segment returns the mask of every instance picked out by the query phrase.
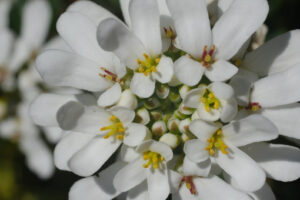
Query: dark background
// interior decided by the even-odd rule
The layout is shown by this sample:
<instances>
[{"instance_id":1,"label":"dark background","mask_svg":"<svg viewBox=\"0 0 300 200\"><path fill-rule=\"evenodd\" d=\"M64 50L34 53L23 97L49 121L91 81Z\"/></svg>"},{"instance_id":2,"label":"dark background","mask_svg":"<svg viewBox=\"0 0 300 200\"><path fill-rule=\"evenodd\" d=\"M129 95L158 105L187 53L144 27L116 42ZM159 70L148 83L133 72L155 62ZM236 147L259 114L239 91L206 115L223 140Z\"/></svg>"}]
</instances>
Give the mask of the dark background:
<instances>
[{"instance_id":1,"label":"dark background","mask_svg":"<svg viewBox=\"0 0 300 200\"><path fill-rule=\"evenodd\" d=\"M12 141L5 141L0 139L0 200L67 200L68 191L71 185L80 178L68 172L58 171L57 170L53 178L47 181L41 181L32 173L28 169L25 164L23 155L18 150L17 143ZM270 12L266 22L269 29L267 40L287 31L300 28L300 0L269 0L270 8ZM289 183L285 183L274 181L269 182L278 200L300 200L300 180ZM56 35L55 24L56 21L59 16L74 0L49 0L53 9L53 14L54 14L49 37L50 38ZM22 8L26 0L16 0L10 15L11 20L10 25L13 30L18 33L20 29ZM96 2L121 17L121 12L118 0L93 0ZM281 138L275 142L287 143L290 143L282 138ZM53 146L48 145L53 149Z\"/></svg>"}]
</instances>

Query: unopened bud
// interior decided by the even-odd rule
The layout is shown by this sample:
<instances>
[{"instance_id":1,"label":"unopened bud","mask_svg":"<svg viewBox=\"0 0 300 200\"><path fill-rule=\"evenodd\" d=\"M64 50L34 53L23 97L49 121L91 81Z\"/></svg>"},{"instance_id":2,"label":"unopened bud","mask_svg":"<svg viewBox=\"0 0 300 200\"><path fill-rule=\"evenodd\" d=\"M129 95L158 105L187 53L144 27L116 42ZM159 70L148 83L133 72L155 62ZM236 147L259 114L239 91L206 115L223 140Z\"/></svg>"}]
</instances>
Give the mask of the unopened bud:
<instances>
[{"instance_id":1,"label":"unopened bud","mask_svg":"<svg viewBox=\"0 0 300 200\"><path fill-rule=\"evenodd\" d=\"M166 99L168 97L170 90L168 86L164 85L158 85L158 87L156 87L156 95L161 99Z\"/></svg>"},{"instance_id":2,"label":"unopened bud","mask_svg":"<svg viewBox=\"0 0 300 200\"><path fill-rule=\"evenodd\" d=\"M199 119L200 118L196 110L192 115L191 118L193 120Z\"/></svg>"},{"instance_id":3,"label":"unopened bud","mask_svg":"<svg viewBox=\"0 0 300 200\"><path fill-rule=\"evenodd\" d=\"M186 118L188 116L182 113L178 110L177 109L174 113L174 117L179 119L182 120Z\"/></svg>"},{"instance_id":4,"label":"unopened bud","mask_svg":"<svg viewBox=\"0 0 300 200\"><path fill-rule=\"evenodd\" d=\"M180 95L179 94L172 91L171 91L169 95L169 99L173 102L176 103L180 101L181 99Z\"/></svg>"},{"instance_id":5,"label":"unopened bud","mask_svg":"<svg viewBox=\"0 0 300 200\"><path fill-rule=\"evenodd\" d=\"M171 147L173 149L177 147L180 143L180 140L177 135L175 135L171 133L167 133L165 134L161 137L160 137L159 141L164 143Z\"/></svg>"},{"instance_id":6,"label":"unopened bud","mask_svg":"<svg viewBox=\"0 0 300 200\"><path fill-rule=\"evenodd\" d=\"M122 92L119 102L118 101L117 106L118 106L126 107L133 110L136 109L137 105L137 101L136 96L130 91L132 90L127 89L126 90Z\"/></svg>"},{"instance_id":7,"label":"unopened bud","mask_svg":"<svg viewBox=\"0 0 300 200\"><path fill-rule=\"evenodd\" d=\"M179 92L180 95L182 99L184 99L186 95L191 89L189 86L185 85L184 85L180 87Z\"/></svg>"},{"instance_id":8,"label":"unopened bud","mask_svg":"<svg viewBox=\"0 0 300 200\"><path fill-rule=\"evenodd\" d=\"M144 106L149 110L155 109L156 108L160 106L160 101L156 98L151 98L147 99L144 103Z\"/></svg>"},{"instance_id":9,"label":"unopened bud","mask_svg":"<svg viewBox=\"0 0 300 200\"><path fill-rule=\"evenodd\" d=\"M4 118L5 114L6 116L7 110L7 104L4 100L0 100L0 119Z\"/></svg>"},{"instance_id":10,"label":"unopened bud","mask_svg":"<svg viewBox=\"0 0 300 200\"><path fill-rule=\"evenodd\" d=\"M179 120L175 118L170 118L172 119L168 120L168 125L167 123L169 131L173 133L179 133L179 126L180 122Z\"/></svg>"},{"instance_id":11,"label":"unopened bud","mask_svg":"<svg viewBox=\"0 0 300 200\"><path fill-rule=\"evenodd\" d=\"M138 123L144 124L145 125L149 123L150 121L150 116L148 110L144 108L142 108L137 111L135 121Z\"/></svg>"},{"instance_id":12,"label":"unopened bud","mask_svg":"<svg viewBox=\"0 0 300 200\"><path fill-rule=\"evenodd\" d=\"M164 134L167 130L167 129L166 125L164 121L159 121L155 122L152 126L152 133L156 136L160 136Z\"/></svg>"},{"instance_id":13,"label":"unopened bud","mask_svg":"<svg viewBox=\"0 0 300 200\"><path fill-rule=\"evenodd\" d=\"M185 115L189 115L193 114L193 113L195 109L184 106L184 105L182 102L179 107L179 112Z\"/></svg>"},{"instance_id":14,"label":"unopened bud","mask_svg":"<svg viewBox=\"0 0 300 200\"><path fill-rule=\"evenodd\" d=\"M187 118L185 119L181 121L180 120L179 129L182 134L185 134L189 132L189 126L191 122L191 119Z\"/></svg>"},{"instance_id":15,"label":"unopened bud","mask_svg":"<svg viewBox=\"0 0 300 200\"><path fill-rule=\"evenodd\" d=\"M162 113L158 111L152 111L151 114L152 118L156 121L163 119L162 118Z\"/></svg>"}]
</instances>

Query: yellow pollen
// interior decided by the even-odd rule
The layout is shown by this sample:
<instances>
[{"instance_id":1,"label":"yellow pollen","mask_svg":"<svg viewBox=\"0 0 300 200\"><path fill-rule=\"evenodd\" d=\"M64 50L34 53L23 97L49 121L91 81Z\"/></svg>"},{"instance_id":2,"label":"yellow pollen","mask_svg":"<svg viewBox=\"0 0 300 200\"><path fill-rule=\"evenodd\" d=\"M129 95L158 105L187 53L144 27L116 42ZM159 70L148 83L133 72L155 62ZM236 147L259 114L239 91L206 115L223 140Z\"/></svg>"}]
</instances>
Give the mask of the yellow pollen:
<instances>
[{"instance_id":1,"label":"yellow pollen","mask_svg":"<svg viewBox=\"0 0 300 200\"><path fill-rule=\"evenodd\" d=\"M109 131L104 137L104 139L106 139L114 135L116 139L121 140L125 139L124 138L124 134L125 130L122 123L116 116L112 115L110 118L110 120L112 123L111 125L100 128L100 131Z\"/></svg>"},{"instance_id":2,"label":"yellow pollen","mask_svg":"<svg viewBox=\"0 0 300 200\"><path fill-rule=\"evenodd\" d=\"M149 168L151 165L153 169L158 169L160 165L164 160L164 157L158 153L150 151L146 151L148 152L144 152L143 157L143 159L147 162L142 166L145 168Z\"/></svg>"},{"instance_id":3,"label":"yellow pollen","mask_svg":"<svg viewBox=\"0 0 300 200\"><path fill-rule=\"evenodd\" d=\"M210 62L211 60L211 56L207 54L204 59L205 62Z\"/></svg>"},{"instance_id":4,"label":"yellow pollen","mask_svg":"<svg viewBox=\"0 0 300 200\"><path fill-rule=\"evenodd\" d=\"M243 60L239 59L235 61L235 65L238 67L241 66L242 62L242 61Z\"/></svg>"},{"instance_id":5,"label":"yellow pollen","mask_svg":"<svg viewBox=\"0 0 300 200\"><path fill-rule=\"evenodd\" d=\"M255 112L259 110L261 108L257 105L255 105L251 107L251 110Z\"/></svg>"},{"instance_id":6,"label":"yellow pollen","mask_svg":"<svg viewBox=\"0 0 300 200\"><path fill-rule=\"evenodd\" d=\"M198 60L202 65L202 66L206 68L210 68L210 67L215 61L216 60L212 57L214 57L215 49L215 45L213 45L209 51L207 46L204 46L204 47L201 59L199 60Z\"/></svg>"},{"instance_id":7,"label":"yellow pollen","mask_svg":"<svg viewBox=\"0 0 300 200\"><path fill-rule=\"evenodd\" d=\"M139 66L137 69L137 72L142 73L144 73L145 76L147 76L151 73L153 72L157 72L156 66L160 63L160 57L150 57L146 54L144 52L143 57L144 55L144 60L137 59L137 64L138 62Z\"/></svg>"},{"instance_id":8,"label":"yellow pollen","mask_svg":"<svg viewBox=\"0 0 300 200\"><path fill-rule=\"evenodd\" d=\"M201 98L201 102L204 104L205 108L205 109L207 112L211 112L211 109L219 109L220 107L220 102L215 96L209 89L205 89L205 90Z\"/></svg>"},{"instance_id":9,"label":"yellow pollen","mask_svg":"<svg viewBox=\"0 0 300 200\"><path fill-rule=\"evenodd\" d=\"M208 146L204 149L208 151L211 156L214 156L216 151L219 150L224 154L228 154L227 148L229 147L224 143L223 138L222 130L220 129L218 129L212 136L211 138L207 139L208 145Z\"/></svg>"}]
</instances>

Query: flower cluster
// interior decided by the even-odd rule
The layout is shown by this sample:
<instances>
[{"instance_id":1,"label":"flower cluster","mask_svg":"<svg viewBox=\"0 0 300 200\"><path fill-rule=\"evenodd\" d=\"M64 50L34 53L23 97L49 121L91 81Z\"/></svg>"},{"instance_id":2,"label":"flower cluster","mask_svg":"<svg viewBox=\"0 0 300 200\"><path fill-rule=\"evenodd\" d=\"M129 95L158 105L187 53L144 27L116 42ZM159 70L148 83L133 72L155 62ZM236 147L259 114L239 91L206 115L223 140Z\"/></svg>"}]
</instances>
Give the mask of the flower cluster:
<instances>
[{"instance_id":1,"label":"flower cluster","mask_svg":"<svg viewBox=\"0 0 300 200\"><path fill-rule=\"evenodd\" d=\"M65 135L54 150L55 164L59 169L69 171L84 177L72 186L69 196L70 200L91 199L148 199L152 200L165 199L171 194L173 199L204 199L249 200L253 199L270 200L275 199L274 195L266 182L266 178L282 181L292 181L300 178L300 149L291 146L269 143L280 135L300 139L299 128L300 92L298 88L300 69L299 50L300 32L295 30L278 37L257 48L263 42L253 39L253 35L263 32L261 27L267 15L269 7L266 0L235 0L231 1L179 0L120 0L121 6L126 24L105 9L89 1L79 1L72 4L57 22L57 31L70 48L66 50L46 50L39 55L36 62L37 69L45 82L49 85L57 87L71 87L82 90L80 94L65 96L44 93L31 104L30 114L34 121L41 126L58 126Z\"/></svg>"}]
</instances>

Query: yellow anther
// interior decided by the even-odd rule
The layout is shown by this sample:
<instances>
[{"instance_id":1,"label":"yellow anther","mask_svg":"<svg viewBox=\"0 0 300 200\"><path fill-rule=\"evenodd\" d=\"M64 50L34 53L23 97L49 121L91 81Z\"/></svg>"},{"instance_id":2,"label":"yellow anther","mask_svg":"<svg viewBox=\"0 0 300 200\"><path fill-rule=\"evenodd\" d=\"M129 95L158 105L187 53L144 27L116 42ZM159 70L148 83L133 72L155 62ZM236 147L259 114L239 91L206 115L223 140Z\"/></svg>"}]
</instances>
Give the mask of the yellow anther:
<instances>
[{"instance_id":1,"label":"yellow anther","mask_svg":"<svg viewBox=\"0 0 300 200\"><path fill-rule=\"evenodd\" d=\"M257 105L255 105L251 107L251 110L255 112L259 110L261 108Z\"/></svg>"},{"instance_id":2,"label":"yellow anther","mask_svg":"<svg viewBox=\"0 0 300 200\"><path fill-rule=\"evenodd\" d=\"M111 125L103 127L100 128L100 131L109 131L104 137L104 139L106 139L114 135L115 135L115 138L119 140L123 140L124 138L124 134L125 130L122 123L116 116L112 115L110 118L110 120L112 123Z\"/></svg>"},{"instance_id":3,"label":"yellow anther","mask_svg":"<svg viewBox=\"0 0 300 200\"><path fill-rule=\"evenodd\" d=\"M192 187L190 183L186 183L186 187L190 190Z\"/></svg>"},{"instance_id":4,"label":"yellow anther","mask_svg":"<svg viewBox=\"0 0 300 200\"><path fill-rule=\"evenodd\" d=\"M160 58L156 58L155 61L158 65L160 62Z\"/></svg>"},{"instance_id":5,"label":"yellow anther","mask_svg":"<svg viewBox=\"0 0 300 200\"><path fill-rule=\"evenodd\" d=\"M137 72L142 73L144 73L145 76L147 76L151 73L153 72L157 72L156 68L159 63L160 63L160 57L150 57L146 54L142 54L144 55L144 60L142 61L139 59L137 59L137 64L138 62L139 66L137 69Z\"/></svg>"},{"instance_id":6,"label":"yellow anther","mask_svg":"<svg viewBox=\"0 0 300 200\"><path fill-rule=\"evenodd\" d=\"M243 60L239 59L235 61L235 65L238 67L241 66L242 62L242 61Z\"/></svg>"},{"instance_id":7,"label":"yellow anther","mask_svg":"<svg viewBox=\"0 0 300 200\"><path fill-rule=\"evenodd\" d=\"M207 54L204 59L205 62L210 62L211 60L211 56Z\"/></svg>"},{"instance_id":8,"label":"yellow anther","mask_svg":"<svg viewBox=\"0 0 300 200\"><path fill-rule=\"evenodd\" d=\"M208 151L208 152L211 156L215 155L216 150L220 150L223 154L228 154L227 148L229 147L224 143L223 138L222 130L220 129L219 129L210 137L212 138L207 139L208 145L208 146L204 149Z\"/></svg>"},{"instance_id":9,"label":"yellow anther","mask_svg":"<svg viewBox=\"0 0 300 200\"><path fill-rule=\"evenodd\" d=\"M152 168L154 169L158 169L160 164L164 161L164 157L160 155L161 154L155 152L147 151L148 152L144 152L143 157L144 160L148 162L142 165L144 166L142 167L146 168L150 167L152 164Z\"/></svg>"},{"instance_id":10,"label":"yellow anther","mask_svg":"<svg viewBox=\"0 0 300 200\"><path fill-rule=\"evenodd\" d=\"M211 109L219 109L220 107L220 102L209 89L205 89L204 93L202 94L201 101L204 105L205 109L207 112L211 112Z\"/></svg>"}]
</instances>

